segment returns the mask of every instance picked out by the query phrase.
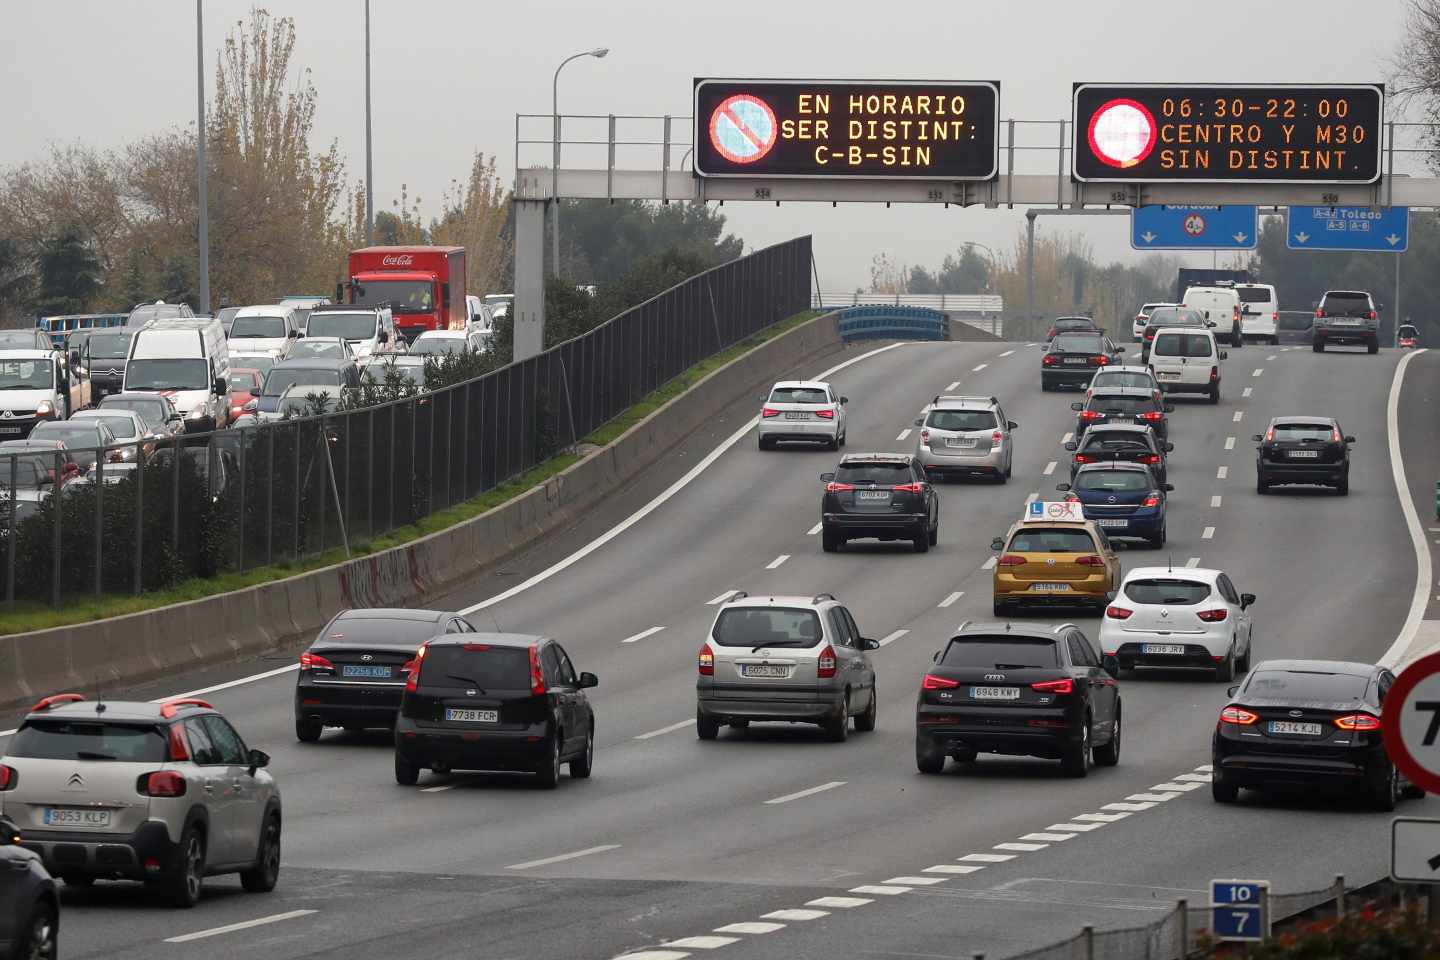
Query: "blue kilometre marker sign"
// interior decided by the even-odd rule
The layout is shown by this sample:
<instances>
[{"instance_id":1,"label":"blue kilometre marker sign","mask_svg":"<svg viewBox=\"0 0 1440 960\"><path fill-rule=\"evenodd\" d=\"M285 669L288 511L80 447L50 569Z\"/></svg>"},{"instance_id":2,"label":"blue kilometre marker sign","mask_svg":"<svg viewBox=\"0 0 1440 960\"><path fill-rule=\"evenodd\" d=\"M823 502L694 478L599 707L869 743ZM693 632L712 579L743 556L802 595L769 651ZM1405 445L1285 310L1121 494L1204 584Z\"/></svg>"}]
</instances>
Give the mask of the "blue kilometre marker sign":
<instances>
[{"instance_id":1,"label":"blue kilometre marker sign","mask_svg":"<svg viewBox=\"0 0 1440 960\"><path fill-rule=\"evenodd\" d=\"M1131 245L1136 250L1153 250L1252 249L1256 248L1258 219L1256 207L1251 205L1202 206L1187 205L1153 205L1134 208L1131 213Z\"/></svg>"}]
</instances>

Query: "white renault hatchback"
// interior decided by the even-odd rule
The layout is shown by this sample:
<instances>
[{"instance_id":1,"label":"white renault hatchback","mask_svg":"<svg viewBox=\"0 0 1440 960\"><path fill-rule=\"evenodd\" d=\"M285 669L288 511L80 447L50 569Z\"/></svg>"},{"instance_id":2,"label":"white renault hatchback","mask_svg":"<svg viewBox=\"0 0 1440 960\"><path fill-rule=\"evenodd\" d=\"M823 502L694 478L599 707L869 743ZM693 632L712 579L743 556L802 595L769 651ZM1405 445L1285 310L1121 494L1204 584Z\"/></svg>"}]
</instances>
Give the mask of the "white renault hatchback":
<instances>
[{"instance_id":1,"label":"white renault hatchback","mask_svg":"<svg viewBox=\"0 0 1440 960\"><path fill-rule=\"evenodd\" d=\"M1130 570L1102 620L1098 637L1103 655L1116 657L1123 671L1138 667L1195 668L1213 671L1216 680L1230 683L1237 671L1248 672L1253 655L1253 622L1249 610L1256 600L1255 594L1239 593L1228 575L1217 569L1193 568L1146 567Z\"/></svg>"},{"instance_id":2,"label":"white renault hatchback","mask_svg":"<svg viewBox=\"0 0 1440 960\"><path fill-rule=\"evenodd\" d=\"M798 441L819 442L832 451L844 446L847 439L845 405L849 399L838 394L829 383L818 381L781 381L776 384L764 400L758 427L758 445L761 450L773 450L778 442Z\"/></svg>"}]
</instances>

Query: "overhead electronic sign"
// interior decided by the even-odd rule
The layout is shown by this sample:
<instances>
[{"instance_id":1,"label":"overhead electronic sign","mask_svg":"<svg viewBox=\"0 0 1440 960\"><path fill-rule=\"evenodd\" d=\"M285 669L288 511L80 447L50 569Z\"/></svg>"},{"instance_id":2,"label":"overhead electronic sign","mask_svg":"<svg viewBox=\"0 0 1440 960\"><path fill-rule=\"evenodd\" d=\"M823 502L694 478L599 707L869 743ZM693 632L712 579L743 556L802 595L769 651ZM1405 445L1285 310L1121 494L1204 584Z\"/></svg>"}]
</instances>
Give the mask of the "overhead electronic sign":
<instances>
[{"instance_id":1,"label":"overhead electronic sign","mask_svg":"<svg viewBox=\"0 0 1440 960\"><path fill-rule=\"evenodd\" d=\"M707 177L849 179L990 180L998 174L999 84L991 82L774 80L696 79L694 86L694 166L696 174Z\"/></svg>"},{"instance_id":2,"label":"overhead electronic sign","mask_svg":"<svg viewBox=\"0 0 1440 960\"><path fill-rule=\"evenodd\" d=\"M1077 83L1073 89L1072 174L1077 181L1229 183L1259 182L1301 184L1374 183L1380 178L1384 90L1382 85L1167 85Z\"/></svg>"}]
</instances>

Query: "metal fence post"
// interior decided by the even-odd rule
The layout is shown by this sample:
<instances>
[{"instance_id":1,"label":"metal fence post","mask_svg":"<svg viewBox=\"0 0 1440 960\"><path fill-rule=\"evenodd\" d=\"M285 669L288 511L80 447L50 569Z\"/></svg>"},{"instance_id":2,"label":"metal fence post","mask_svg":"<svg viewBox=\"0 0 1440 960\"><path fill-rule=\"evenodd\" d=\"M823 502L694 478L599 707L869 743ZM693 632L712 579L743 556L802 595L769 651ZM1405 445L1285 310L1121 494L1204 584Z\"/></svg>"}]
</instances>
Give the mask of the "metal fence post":
<instances>
[{"instance_id":1,"label":"metal fence post","mask_svg":"<svg viewBox=\"0 0 1440 960\"><path fill-rule=\"evenodd\" d=\"M268 446L266 462L266 504L265 563L269 567L273 562L273 535L274 507L273 502L275 465L275 429L272 425L264 428Z\"/></svg>"},{"instance_id":2,"label":"metal fence post","mask_svg":"<svg viewBox=\"0 0 1440 960\"><path fill-rule=\"evenodd\" d=\"M300 421L296 419L294 435L294 482L292 490L293 494L293 525L292 532L293 550L292 557L298 563L301 547L300 524L300 507L302 498L300 461L301 457L301 436Z\"/></svg>"},{"instance_id":3,"label":"metal fence post","mask_svg":"<svg viewBox=\"0 0 1440 960\"><path fill-rule=\"evenodd\" d=\"M388 463L387 502L387 531L394 528L395 481L396 425L396 410L398 403L392 401L390 406L389 445L390 450Z\"/></svg>"},{"instance_id":4,"label":"metal fence post","mask_svg":"<svg viewBox=\"0 0 1440 960\"><path fill-rule=\"evenodd\" d=\"M137 457L136 486L134 507L135 511L135 548L133 568L133 593L137 595L141 594L143 585L142 572L143 568L144 498L144 485L146 469L145 454L142 446Z\"/></svg>"},{"instance_id":5,"label":"metal fence post","mask_svg":"<svg viewBox=\"0 0 1440 960\"><path fill-rule=\"evenodd\" d=\"M345 454L344 462L345 470L343 502L339 508L341 520L342 536L350 525L351 487L350 479L352 458L352 433L351 422L354 417L353 412L348 412L343 415L345 424L344 446ZM332 462L332 484L334 482Z\"/></svg>"},{"instance_id":6,"label":"metal fence post","mask_svg":"<svg viewBox=\"0 0 1440 960\"><path fill-rule=\"evenodd\" d=\"M1189 932L1188 899L1182 898L1177 901L1177 907L1179 922L1179 959L1184 960L1189 954Z\"/></svg>"},{"instance_id":7,"label":"metal fence post","mask_svg":"<svg viewBox=\"0 0 1440 960\"><path fill-rule=\"evenodd\" d=\"M464 382L465 397L462 406L462 468L461 499L465 500L470 498L469 479L470 475L469 464L469 412L472 400L474 379Z\"/></svg>"},{"instance_id":8,"label":"metal fence post","mask_svg":"<svg viewBox=\"0 0 1440 960\"><path fill-rule=\"evenodd\" d=\"M60 602L61 561L63 508L62 504L64 476L60 453L58 449L54 455L54 467L52 491L54 521L53 530L52 580L51 596L53 606L59 606Z\"/></svg>"},{"instance_id":9,"label":"metal fence post","mask_svg":"<svg viewBox=\"0 0 1440 960\"><path fill-rule=\"evenodd\" d=\"M1340 874L1336 874L1334 882L1334 894L1336 914L1337 920L1343 920L1346 915L1346 893L1344 876Z\"/></svg>"},{"instance_id":10,"label":"metal fence post","mask_svg":"<svg viewBox=\"0 0 1440 960\"><path fill-rule=\"evenodd\" d=\"M240 479L237 526L238 535L237 568L239 572L243 572L244 568L245 542L246 529L245 520L246 492L248 476L246 470L246 449L247 433L245 429L241 429L238 434L239 448L238 459L238 471Z\"/></svg>"},{"instance_id":11,"label":"metal fence post","mask_svg":"<svg viewBox=\"0 0 1440 960\"><path fill-rule=\"evenodd\" d=\"M95 495L94 510L95 514L94 527L94 593L97 599L103 594L103 525L104 457L97 457L95 481L94 480Z\"/></svg>"},{"instance_id":12,"label":"metal fence post","mask_svg":"<svg viewBox=\"0 0 1440 960\"><path fill-rule=\"evenodd\" d=\"M10 458L9 507L7 514L7 555L6 598L7 607L13 610L15 603L15 572L16 542L18 534L17 519L18 507L15 495L18 482L18 457L12 454Z\"/></svg>"},{"instance_id":13,"label":"metal fence post","mask_svg":"<svg viewBox=\"0 0 1440 960\"><path fill-rule=\"evenodd\" d=\"M435 425L438 409L438 399L432 395L428 420L428 448L427 452L428 466L428 483L427 498L425 506L425 515L433 514L434 510L436 483L434 475L435 469Z\"/></svg>"},{"instance_id":14,"label":"metal fence post","mask_svg":"<svg viewBox=\"0 0 1440 960\"><path fill-rule=\"evenodd\" d=\"M172 549L178 556L179 550L179 525L180 483L180 461L183 454L182 435L177 435L175 439L172 463Z\"/></svg>"},{"instance_id":15,"label":"metal fence post","mask_svg":"<svg viewBox=\"0 0 1440 960\"><path fill-rule=\"evenodd\" d=\"M1085 960L1095 960L1094 945L1094 927L1090 925L1085 925L1082 930L1082 940Z\"/></svg>"},{"instance_id":16,"label":"metal fence post","mask_svg":"<svg viewBox=\"0 0 1440 960\"><path fill-rule=\"evenodd\" d=\"M446 468L445 501L447 507L455 503L452 494L453 464L454 417L453 402L457 387L452 385L446 389L447 399L447 414L445 464Z\"/></svg>"},{"instance_id":17,"label":"metal fence post","mask_svg":"<svg viewBox=\"0 0 1440 960\"><path fill-rule=\"evenodd\" d=\"M375 461L374 428L375 411L372 406L367 412L366 479L366 522L367 538L374 538L374 465Z\"/></svg>"},{"instance_id":18,"label":"metal fence post","mask_svg":"<svg viewBox=\"0 0 1440 960\"><path fill-rule=\"evenodd\" d=\"M325 490L326 484L323 475L320 480L320 490L317 497L318 521L318 553L323 554L325 547L326 513L326 497L329 492ZM324 452L328 455L329 438L323 414L320 419L317 441L316 454L318 460L319 453ZM317 462L316 467L322 466Z\"/></svg>"}]
</instances>

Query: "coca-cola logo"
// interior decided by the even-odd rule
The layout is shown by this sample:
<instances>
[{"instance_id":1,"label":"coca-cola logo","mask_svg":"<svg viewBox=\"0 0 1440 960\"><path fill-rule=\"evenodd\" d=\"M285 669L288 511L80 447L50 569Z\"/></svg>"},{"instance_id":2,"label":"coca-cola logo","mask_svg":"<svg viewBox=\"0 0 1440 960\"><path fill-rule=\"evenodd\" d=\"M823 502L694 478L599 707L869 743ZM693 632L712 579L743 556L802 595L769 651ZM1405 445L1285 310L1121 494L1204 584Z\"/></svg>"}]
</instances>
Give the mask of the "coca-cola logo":
<instances>
[{"instance_id":1,"label":"coca-cola logo","mask_svg":"<svg viewBox=\"0 0 1440 960\"><path fill-rule=\"evenodd\" d=\"M382 264L386 266L411 266L414 262L413 255L388 255L383 258Z\"/></svg>"}]
</instances>

